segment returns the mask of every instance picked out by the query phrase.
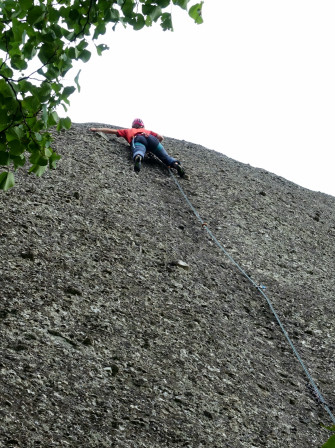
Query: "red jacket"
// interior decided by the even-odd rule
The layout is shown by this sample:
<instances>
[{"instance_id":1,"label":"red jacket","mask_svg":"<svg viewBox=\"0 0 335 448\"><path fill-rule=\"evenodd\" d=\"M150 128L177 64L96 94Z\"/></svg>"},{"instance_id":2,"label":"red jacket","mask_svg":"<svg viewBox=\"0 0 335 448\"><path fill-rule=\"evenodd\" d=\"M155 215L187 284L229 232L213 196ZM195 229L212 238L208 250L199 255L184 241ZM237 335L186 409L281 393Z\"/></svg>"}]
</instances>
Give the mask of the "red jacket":
<instances>
[{"instance_id":1,"label":"red jacket","mask_svg":"<svg viewBox=\"0 0 335 448\"><path fill-rule=\"evenodd\" d=\"M118 130L117 136L125 138L130 145L135 135L139 134L143 134L152 135L156 137L158 136L158 134L152 131L147 130L143 128L133 128L129 129L124 129Z\"/></svg>"}]
</instances>

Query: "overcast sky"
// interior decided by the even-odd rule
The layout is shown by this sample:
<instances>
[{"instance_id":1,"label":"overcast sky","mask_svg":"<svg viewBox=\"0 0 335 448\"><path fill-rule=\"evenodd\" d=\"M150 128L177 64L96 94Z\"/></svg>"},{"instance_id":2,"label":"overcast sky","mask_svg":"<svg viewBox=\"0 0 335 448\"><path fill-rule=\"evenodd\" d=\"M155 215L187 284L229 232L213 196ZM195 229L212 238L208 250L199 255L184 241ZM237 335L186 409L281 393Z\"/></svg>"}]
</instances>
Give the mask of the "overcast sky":
<instances>
[{"instance_id":1,"label":"overcast sky","mask_svg":"<svg viewBox=\"0 0 335 448\"><path fill-rule=\"evenodd\" d=\"M158 26L136 32L119 26L114 33L111 29L101 40L111 48L100 57L94 55L87 64L83 64L80 77L81 93L72 95L68 114L74 123L97 122L130 128L133 117L143 118L147 128L167 136L196 143L223 153L236 160L271 171L309 189L335 195L334 165L335 81L335 0L205 0L203 11L204 24L198 26L179 8L174 8L174 32L162 32Z\"/></svg>"}]
</instances>

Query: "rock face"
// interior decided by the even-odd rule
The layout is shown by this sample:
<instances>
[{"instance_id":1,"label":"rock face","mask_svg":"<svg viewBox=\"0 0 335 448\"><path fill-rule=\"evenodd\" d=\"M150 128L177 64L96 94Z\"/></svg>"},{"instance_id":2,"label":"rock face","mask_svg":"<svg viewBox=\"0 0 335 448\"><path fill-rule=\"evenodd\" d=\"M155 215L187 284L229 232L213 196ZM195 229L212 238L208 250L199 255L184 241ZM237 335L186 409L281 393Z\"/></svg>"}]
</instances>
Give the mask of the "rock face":
<instances>
[{"instance_id":1,"label":"rock face","mask_svg":"<svg viewBox=\"0 0 335 448\"><path fill-rule=\"evenodd\" d=\"M40 178L19 173L16 188L0 195L1 294L0 309L1 356L0 361L0 447L195 448L319 448L330 436L320 423L333 424L324 408L316 403L306 385L307 378L263 297L208 236L166 170L158 161L148 158L139 175L134 174L127 145L113 136L106 138L88 132L88 125L73 125L72 130L55 135L55 146L62 157L58 168ZM300 355L330 406L335 401L334 330L334 288L335 198L307 190L270 173L232 160L223 155L184 141L165 139L165 148L182 161L191 179L177 179L193 205L226 250L256 283L266 285L266 292Z\"/></svg>"}]
</instances>

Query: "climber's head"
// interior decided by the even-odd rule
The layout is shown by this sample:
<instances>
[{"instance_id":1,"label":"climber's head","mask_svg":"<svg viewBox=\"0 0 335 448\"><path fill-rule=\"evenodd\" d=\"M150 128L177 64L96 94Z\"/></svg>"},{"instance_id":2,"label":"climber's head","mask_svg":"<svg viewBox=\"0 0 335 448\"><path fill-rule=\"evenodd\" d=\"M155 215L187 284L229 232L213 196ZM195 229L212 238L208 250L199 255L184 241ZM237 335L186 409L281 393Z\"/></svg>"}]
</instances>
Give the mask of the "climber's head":
<instances>
[{"instance_id":1,"label":"climber's head","mask_svg":"<svg viewBox=\"0 0 335 448\"><path fill-rule=\"evenodd\" d=\"M138 118L137 118L133 120L132 124L132 128L144 128L144 124L142 120Z\"/></svg>"}]
</instances>

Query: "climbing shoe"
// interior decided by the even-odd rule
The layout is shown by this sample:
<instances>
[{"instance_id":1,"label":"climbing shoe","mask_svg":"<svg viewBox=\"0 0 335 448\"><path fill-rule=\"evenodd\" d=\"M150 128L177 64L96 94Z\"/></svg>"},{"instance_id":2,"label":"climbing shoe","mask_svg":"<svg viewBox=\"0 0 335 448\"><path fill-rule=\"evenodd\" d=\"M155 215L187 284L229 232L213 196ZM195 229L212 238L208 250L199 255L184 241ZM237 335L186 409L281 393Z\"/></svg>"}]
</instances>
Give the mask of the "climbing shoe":
<instances>
[{"instance_id":1,"label":"climbing shoe","mask_svg":"<svg viewBox=\"0 0 335 448\"><path fill-rule=\"evenodd\" d=\"M174 162L171 166L171 168L176 169L178 173L181 176L179 177L184 177L185 175L185 171L183 167L182 167L180 162L178 161Z\"/></svg>"},{"instance_id":2,"label":"climbing shoe","mask_svg":"<svg viewBox=\"0 0 335 448\"><path fill-rule=\"evenodd\" d=\"M141 167L142 157L140 155L136 155L134 159L134 170L137 174L140 171Z\"/></svg>"}]
</instances>

